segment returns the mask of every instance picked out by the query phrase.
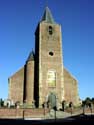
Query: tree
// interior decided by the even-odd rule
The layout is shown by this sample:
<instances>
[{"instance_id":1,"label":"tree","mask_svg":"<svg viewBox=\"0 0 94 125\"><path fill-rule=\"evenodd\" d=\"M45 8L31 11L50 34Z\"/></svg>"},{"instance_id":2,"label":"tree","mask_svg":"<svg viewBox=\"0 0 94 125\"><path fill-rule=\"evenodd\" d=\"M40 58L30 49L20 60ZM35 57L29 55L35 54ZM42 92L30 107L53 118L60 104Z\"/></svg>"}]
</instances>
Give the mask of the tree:
<instances>
[{"instance_id":1,"label":"tree","mask_svg":"<svg viewBox=\"0 0 94 125\"><path fill-rule=\"evenodd\" d=\"M82 101L83 113L84 115L85 111L85 107L88 107L90 110L92 115L92 107L93 109L92 104L94 104L94 98L90 99L88 96L86 99Z\"/></svg>"},{"instance_id":2,"label":"tree","mask_svg":"<svg viewBox=\"0 0 94 125\"><path fill-rule=\"evenodd\" d=\"M94 107L94 98L92 98L91 101Z\"/></svg>"},{"instance_id":3,"label":"tree","mask_svg":"<svg viewBox=\"0 0 94 125\"><path fill-rule=\"evenodd\" d=\"M82 102L82 107L85 107L86 105L86 101L84 99Z\"/></svg>"},{"instance_id":4,"label":"tree","mask_svg":"<svg viewBox=\"0 0 94 125\"><path fill-rule=\"evenodd\" d=\"M66 102L64 99L62 102L62 109L64 112L65 108Z\"/></svg>"},{"instance_id":5,"label":"tree","mask_svg":"<svg viewBox=\"0 0 94 125\"><path fill-rule=\"evenodd\" d=\"M0 99L0 106L1 108L2 99Z\"/></svg>"},{"instance_id":6,"label":"tree","mask_svg":"<svg viewBox=\"0 0 94 125\"><path fill-rule=\"evenodd\" d=\"M4 102L1 97L0 102L0 107L4 106Z\"/></svg>"},{"instance_id":7,"label":"tree","mask_svg":"<svg viewBox=\"0 0 94 125\"><path fill-rule=\"evenodd\" d=\"M85 110L86 102L84 99L82 102L83 114L85 114Z\"/></svg>"},{"instance_id":8,"label":"tree","mask_svg":"<svg viewBox=\"0 0 94 125\"><path fill-rule=\"evenodd\" d=\"M69 107L71 110L71 114L72 116L73 108L73 102L69 102Z\"/></svg>"},{"instance_id":9,"label":"tree","mask_svg":"<svg viewBox=\"0 0 94 125\"><path fill-rule=\"evenodd\" d=\"M86 106L89 107L91 106L91 100L88 96L85 100Z\"/></svg>"}]
</instances>

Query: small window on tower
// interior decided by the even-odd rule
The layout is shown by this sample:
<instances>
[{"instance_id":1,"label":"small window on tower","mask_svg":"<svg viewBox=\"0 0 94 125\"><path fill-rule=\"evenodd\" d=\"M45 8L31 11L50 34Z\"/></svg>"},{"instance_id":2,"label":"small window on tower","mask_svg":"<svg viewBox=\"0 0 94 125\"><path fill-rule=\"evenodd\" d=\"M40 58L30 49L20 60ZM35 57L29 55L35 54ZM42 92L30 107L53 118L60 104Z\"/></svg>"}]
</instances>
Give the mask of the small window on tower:
<instances>
[{"instance_id":1,"label":"small window on tower","mask_svg":"<svg viewBox=\"0 0 94 125\"><path fill-rule=\"evenodd\" d=\"M53 52L49 52L49 55L52 56L55 54Z\"/></svg>"},{"instance_id":2,"label":"small window on tower","mask_svg":"<svg viewBox=\"0 0 94 125\"><path fill-rule=\"evenodd\" d=\"M52 26L49 26L49 34L52 35L53 34L53 30Z\"/></svg>"}]
</instances>

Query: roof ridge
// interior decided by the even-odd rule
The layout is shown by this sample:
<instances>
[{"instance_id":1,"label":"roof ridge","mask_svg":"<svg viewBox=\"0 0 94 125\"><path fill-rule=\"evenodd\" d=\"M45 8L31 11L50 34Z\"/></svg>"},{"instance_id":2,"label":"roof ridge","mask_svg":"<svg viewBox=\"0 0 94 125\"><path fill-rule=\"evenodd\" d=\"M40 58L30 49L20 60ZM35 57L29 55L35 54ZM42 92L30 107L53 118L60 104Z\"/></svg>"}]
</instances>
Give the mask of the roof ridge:
<instances>
[{"instance_id":1,"label":"roof ridge","mask_svg":"<svg viewBox=\"0 0 94 125\"><path fill-rule=\"evenodd\" d=\"M27 62L30 61L34 60L34 51L32 50L29 54L28 59L27 57Z\"/></svg>"}]
</instances>

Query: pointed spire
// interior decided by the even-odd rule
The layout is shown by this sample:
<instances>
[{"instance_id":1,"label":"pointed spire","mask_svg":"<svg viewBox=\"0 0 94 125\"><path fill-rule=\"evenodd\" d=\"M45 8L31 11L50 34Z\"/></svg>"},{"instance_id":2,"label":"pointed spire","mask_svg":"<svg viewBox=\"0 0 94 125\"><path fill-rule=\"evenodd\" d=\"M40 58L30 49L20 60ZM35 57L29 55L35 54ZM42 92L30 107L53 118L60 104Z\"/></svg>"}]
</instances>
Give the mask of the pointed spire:
<instances>
[{"instance_id":1,"label":"pointed spire","mask_svg":"<svg viewBox=\"0 0 94 125\"><path fill-rule=\"evenodd\" d=\"M44 21L48 23L53 23L51 24L55 23L54 19L53 18L49 8L47 6L44 13L44 14L41 21Z\"/></svg>"},{"instance_id":2,"label":"pointed spire","mask_svg":"<svg viewBox=\"0 0 94 125\"><path fill-rule=\"evenodd\" d=\"M34 51L32 50L29 55L26 62L31 61L35 60L34 59Z\"/></svg>"}]
</instances>

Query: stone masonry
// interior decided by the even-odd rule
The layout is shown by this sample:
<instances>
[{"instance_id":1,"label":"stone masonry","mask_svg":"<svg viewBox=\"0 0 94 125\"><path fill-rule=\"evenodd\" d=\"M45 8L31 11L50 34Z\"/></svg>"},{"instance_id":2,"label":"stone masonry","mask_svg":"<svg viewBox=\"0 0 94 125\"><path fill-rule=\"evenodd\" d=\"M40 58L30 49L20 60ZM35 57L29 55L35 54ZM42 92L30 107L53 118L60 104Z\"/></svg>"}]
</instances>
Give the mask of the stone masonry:
<instances>
[{"instance_id":1,"label":"stone masonry","mask_svg":"<svg viewBox=\"0 0 94 125\"><path fill-rule=\"evenodd\" d=\"M44 103L45 102L50 106L53 108L56 106L59 108L61 107L61 103L65 100L68 104L71 100L75 106L79 104L78 85L77 80L64 68L63 61L62 41L62 35L61 26L55 22L48 7L46 7L44 14L36 29L35 34L35 53L32 51L29 56L24 66L17 72L10 77L9 78L9 93L8 98L16 103L16 102L20 102L22 104L26 102L27 106L32 106L32 102L33 104L34 102L36 107L41 107Z\"/></svg>"}]
</instances>

